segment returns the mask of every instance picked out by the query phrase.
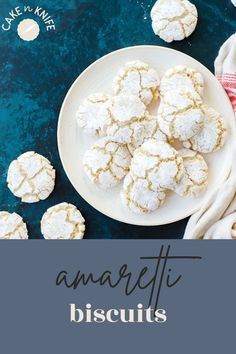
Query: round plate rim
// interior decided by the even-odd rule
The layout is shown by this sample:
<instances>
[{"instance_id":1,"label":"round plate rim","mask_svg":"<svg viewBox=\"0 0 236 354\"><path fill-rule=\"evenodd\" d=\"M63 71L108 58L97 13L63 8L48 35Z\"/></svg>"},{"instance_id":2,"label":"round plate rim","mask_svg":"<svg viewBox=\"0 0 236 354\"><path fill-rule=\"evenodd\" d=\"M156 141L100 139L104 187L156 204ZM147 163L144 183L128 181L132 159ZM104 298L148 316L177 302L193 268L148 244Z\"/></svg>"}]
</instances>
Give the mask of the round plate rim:
<instances>
[{"instance_id":1,"label":"round plate rim","mask_svg":"<svg viewBox=\"0 0 236 354\"><path fill-rule=\"evenodd\" d=\"M206 70L215 79L218 84L219 90L220 88L227 99L232 109L233 114L233 108L230 101L228 96L218 80L216 78L214 74L205 66L200 62L191 56L180 51L175 49L154 45L136 45L119 49L111 52L101 57L89 65L74 81L67 92L62 104L59 114L57 129L57 140L58 150L61 162L64 170L70 182L78 194L93 208L102 214L112 219L126 224L146 227L166 225L182 220L190 216L196 212L200 207L192 208L191 213L185 213L181 219L177 218L178 219L172 218L168 222L162 223L151 223L147 224L127 221L121 218L112 216L108 213L104 213L96 207L90 204L90 203L77 189L73 182L72 182L68 172L67 171L66 164L63 156L61 138L61 123L63 111L68 97L69 97L71 92L76 85L79 80L94 66L101 61L120 52L128 51L132 49L139 48L147 49L152 48L156 48L160 50L167 51L175 52L184 56L185 56L195 62ZM226 170L225 175L226 177L230 170L230 165L229 162ZM236 137L236 124L232 124L234 125L234 131L233 133ZM210 193L213 194L217 187ZM210 195L207 197L210 198Z\"/></svg>"}]
</instances>

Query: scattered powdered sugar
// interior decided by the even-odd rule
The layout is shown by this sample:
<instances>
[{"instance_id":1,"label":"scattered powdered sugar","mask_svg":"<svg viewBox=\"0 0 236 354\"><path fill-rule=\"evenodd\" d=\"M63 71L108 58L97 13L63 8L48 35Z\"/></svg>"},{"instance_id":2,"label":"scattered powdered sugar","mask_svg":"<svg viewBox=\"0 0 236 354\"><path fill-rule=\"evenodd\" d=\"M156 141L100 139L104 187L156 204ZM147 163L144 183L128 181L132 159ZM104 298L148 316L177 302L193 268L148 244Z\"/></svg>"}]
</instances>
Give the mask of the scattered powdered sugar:
<instances>
[{"instance_id":1,"label":"scattered powdered sugar","mask_svg":"<svg viewBox=\"0 0 236 354\"><path fill-rule=\"evenodd\" d=\"M158 110L158 114L157 118L161 129L169 138L175 138L181 141L187 140L200 131L203 124L204 116L201 98L196 91L183 90L178 91L168 91L162 99Z\"/></svg>"},{"instance_id":2,"label":"scattered powdered sugar","mask_svg":"<svg viewBox=\"0 0 236 354\"><path fill-rule=\"evenodd\" d=\"M138 60L126 63L124 67L120 70L114 80L114 89L117 96L121 94L126 95L136 95L147 105L151 103L153 99L158 99L159 95L158 87L160 82L159 77L156 71L147 64L141 61Z\"/></svg>"},{"instance_id":3,"label":"scattered powdered sugar","mask_svg":"<svg viewBox=\"0 0 236 354\"><path fill-rule=\"evenodd\" d=\"M79 126L83 128L84 132L92 135L96 135L101 136L105 134L105 128L107 121L109 117L107 109L111 106L111 96L100 93L89 95L79 107L77 114L76 114Z\"/></svg>"},{"instance_id":4,"label":"scattered powdered sugar","mask_svg":"<svg viewBox=\"0 0 236 354\"><path fill-rule=\"evenodd\" d=\"M66 203L62 203L49 208L43 216L41 222L41 231L45 239L67 239L71 240L76 239L82 239L84 235L85 229L85 221L79 210L75 206L71 204Z\"/></svg>"},{"instance_id":5,"label":"scattered powdered sugar","mask_svg":"<svg viewBox=\"0 0 236 354\"><path fill-rule=\"evenodd\" d=\"M221 114L210 107L204 104L203 110L205 117L202 129L198 133L188 140L183 142L183 145L187 148L198 151L202 153L210 153L218 150L223 147L225 143L227 130L225 126L223 118Z\"/></svg>"},{"instance_id":6,"label":"scattered powdered sugar","mask_svg":"<svg viewBox=\"0 0 236 354\"><path fill-rule=\"evenodd\" d=\"M15 213L9 213L1 210L0 215L0 240L3 239L15 239L19 240L24 239L28 239L28 233L26 225L23 221L22 217Z\"/></svg>"},{"instance_id":7,"label":"scattered powdered sugar","mask_svg":"<svg viewBox=\"0 0 236 354\"><path fill-rule=\"evenodd\" d=\"M167 42L171 42L175 40L181 40L191 35L195 29L197 24L198 16L197 10L195 6L187 0L158 0L153 7L151 11L152 25L154 33Z\"/></svg>"},{"instance_id":8,"label":"scattered powdered sugar","mask_svg":"<svg viewBox=\"0 0 236 354\"><path fill-rule=\"evenodd\" d=\"M198 153L194 151L187 149L182 149L178 151L183 160L185 172L180 182L175 189L175 192L181 196L197 197L206 189L208 181L208 167L203 157Z\"/></svg>"},{"instance_id":9,"label":"scattered powdered sugar","mask_svg":"<svg viewBox=\"0 0 236 354\"><path fill-rule=\"evenodd\" d=\"M192 91L195 90L199 95L203 95L204 81L203 76L198 72L194 69L183 65L178 65L168 70L165 74L161 80L160 87L160 91L162 96L166 94L168 91L179 90L183 89Z\"/></svg>"},{"instance_id":10,"label":"scattered powdered sugar","mask_svg":"<svg viewBox=\"0 0 236 354\"><path fill-rule=\"evenodd\" d=\"M92 182L100 187L105 189L113 187L120 183L124 176L129 172L129 168L131 159L131 155L126 145L123 145L112 141L110 138L106 137L97 141L85 154L83 159L83 163L84 169L87 175Z\"/></svg>"},{"instance_id":11,"label":"scattered powdered sugar","mask_svg":"<svg viewBox=\"0 0 236 354\"><path fill-rule=\"evenodd\" d=\"M8 171L7 180L8 186L12 193L16 196L20 198L24 202L31 203L46 199L50 195L54 188L55 182L55 171L52 166L50 162L43 156L31 151L32 152L27 152L18 157L18 159L13 161L10 165Z\"/></svg>"}]
</instances>

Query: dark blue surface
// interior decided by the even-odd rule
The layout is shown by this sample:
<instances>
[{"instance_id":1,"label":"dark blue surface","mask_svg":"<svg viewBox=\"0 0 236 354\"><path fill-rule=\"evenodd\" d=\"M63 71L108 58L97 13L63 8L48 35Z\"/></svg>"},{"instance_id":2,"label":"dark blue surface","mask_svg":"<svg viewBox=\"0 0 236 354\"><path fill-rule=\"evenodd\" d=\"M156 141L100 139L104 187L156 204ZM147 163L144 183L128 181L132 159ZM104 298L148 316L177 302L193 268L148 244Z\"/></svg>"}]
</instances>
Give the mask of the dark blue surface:
<instances>
[{"instance_id":1,"label":"dark blue surface","mask_svg":"<svg viewBox=\"0 0 236 354\"><path fill-rule=\"evenodd\" d=\"M44 1L19 1L1 1L0 10L0 24L2 24L9 11L16 6L27 5L45 7L56 22L56 31L46 32L45 27L39 19L41 33L35 41L26 42L17 37L16 30L19 21L26 17L36 18L28 14L14 20L11 31L3 32L0 28L0 68L1 72L0 101L0 210L15 211L21 215L27 223L31 238L41 238L40 229L40 220L46 208L63 201L71 202L79 207L87 222L86 238L182 238L187 220L161 227L136 227L114 221L102 215L87 204L74 190L64 172L59 158L56 139L58 115L63 99L74 80L91 63L102 56L117 49L134 45L149 44L167 46L181 51L197 59L211 70L220 45L236 30L236 10L229 0L193 1L197 6L199 14L199 20L197 28L193 35L184 41L167 44L154 35L151 27L150 10L155 1L117 0ZM57 171L56 189L48 199L35 204L25 204L11 194L6 185L6 174L10 162L23 152L33 150L49 158Z\"/></svg>"}]
</instances>

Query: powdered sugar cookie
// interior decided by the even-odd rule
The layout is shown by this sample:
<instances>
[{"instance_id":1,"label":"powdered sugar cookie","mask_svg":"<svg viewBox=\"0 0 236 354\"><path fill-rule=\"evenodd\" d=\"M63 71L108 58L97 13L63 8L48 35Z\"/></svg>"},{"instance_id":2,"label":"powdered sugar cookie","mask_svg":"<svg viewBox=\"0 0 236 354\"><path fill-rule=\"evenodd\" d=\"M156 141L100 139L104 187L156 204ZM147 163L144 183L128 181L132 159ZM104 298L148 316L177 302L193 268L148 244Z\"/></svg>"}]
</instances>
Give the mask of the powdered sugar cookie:
<instances>
[{"instance_id":1,"label":"powdered sugar cookie","mask_svg":"<svg viewBox=\"0 0 236 354\"><path fill-rule=\"evenodd\" d=\"M183 90L179 91L168 91L162 99L161 103L159 107L158 114L157 118L161 129L169 138L175 138L181 141L187 140L199 132L202 127L204 118L204 113L202 107L202 101L200 96L194 91Z\"/></svg>"},{"instance_id":2,"label":"powdered sugar cookie","mask_svg":"<svg viewBox=\"0 0 236 354\"><path fill-rule=\"evenodd\" d=\"M166 196L164 190L158 190L152 189L152 187L149 183L147 179L143 178L136 177L129 173L124 180L123 189L121 192L121 199L124 205L125 205L133 212L139 214L144 214L149 213L159 208L164 202Z\"/></svg>"},{"instance_id":3,"label":"powdered sugar cookie","mask_svg":"<svg viewBox=\"0 0 236 354\"><path fill-rule=\"evenodd\" d=\"M192 91L195 90L199 95L203 95L204 81L203 76L194 69L191 68L186 66L180 65L177 66L168 70L163 77L160 84L160 91L162 96L166 94L166 92L170 91L179 90L183 89Z\"/></svg>"},{"instance_id":4,"label":"powdered sugar cookie","mask_svg":"<svg viewBox=\"0 0 236 354\"><path fill-rule=\"evenodd\" d=\"M61 203L48 209L43 216L41 222L41 231L45 239L65 239L69 240L78 239L82 239L84 235L85 229L85 221L79 210L75 206L71 204L65 203Z\"/></svg>"},{"instance_id":5,"label":"powdered sugar cookie","mask_svg":"<svg viewBox=\"0 0 236 354\"><path fill-rule=\"evenodd\" d=\"M7 180L8 186L12 193L17 197L21 198L22 202L32 203L40 201L46 199L50 195L54 188L55 182L55 171L52 166L49 160L42 156L32 151L25 153L21 155L15 160L10 164L8 171Z\"/></svg>"},{"instance_id":6,"label":"powdered sugar cookie","mask_svg":"<svg viewBox=\"0 0 236 354\"><path fill-rule=\"evenodd\" d=\"M160 189L167 189L174 190L176 186L180 181L182 177L184 172L184 168L183 161L181 157L176 150L167 143L150 139L144 143L141 147L135 150L134 155L131 162L130 171L133 177L147 179L149 186L152 190L156 191Z\"/></svg>"},{"instance_id":7,"label":"powdered sugar cookie","mask_svg":"<svg viewBox=\"0 0 236 354\"><path fill-rule=\"evenodd\" d=\"M107 120L109 118L107 109L111 106L111 96L100 93L96 93L87 97L79 108L76 114L79 126L83 128L84 132L92 135L96 135L100 136L104 135L104 131Z\"/></svg>"},{"instance_id":8,"label":"powdered sugar cookie","mask_svg":"<svg viewBox=\"0 0 236 354\"><path fill-rule=\"evenodd\" d=\"M87 175L92 182L100 187L105 189L113 187L120 183L124 176L128 173L131 159L131 155L126 145L122 145L118 143L114 142L107 137L105 137L96 142L84 155L83 163L84 169Z\"/></svg>"},{"instance_id":9,"label":"powdered sugar cookie","mask_svg":"<svg viewBox=\"0 0 236 354\"><path fill-rule=\"evenodd\" d=\"M202 153L208 153L216 151L223 147L225 143L227 130L225 126L223 118L220 113L216 111L212 108L204 104L203 110L205 117L203 126L201 130L189 140L183 142L183 145L187 148L198 151Z\"/></svg>"},{"instance_id":10,"label":"powdered sugar cookie","mask_svg":"<svg viewBox=\"0 0 236 354\"><path fill-rule=\"evenodd\" d=\"M114 87L116 95L124 94L125 95L137 95L146 105L150 104L153 99L157 99L159 96L159 92L158 87L160 82L159 77L156 71L147 64L141 61L137 60L130 62L126 63L124 67L119 71L117 76L114 80Z\"/></svg>"},{"instance_id":11,"label":"powdered sugar cookie","mask_svg":"<svg viewBox=\"0 0 236 354\"><path fill-rule=\"evenodd\" d=\"M149 139L154 139L158 141L168 142L167 136L161 131L157 120L156 117L150 116L150 119L149 119L144 123L145 127L145 134L144 134L142 142L141 141L140 145L129 144L127 145L130 152L133 156L134 151L139 147L146 141Z\"/></svg>"},{"instance_id":12,"label":"powdered sugar cookie","mask_svg":"<svg viewBox=\"0 0 236 354\"><path fill-rule=\"evenodd\" d=\"M165 41L169 42L182 40L192 34L196 27L198 18L197 8L192 3L187 0L158 0L153 7L151 11L152 25L155 34Z\"/></svg>"},{"instance_id":13,"label":"powdered sugar cookie","mask_svg":"<svg viewBox=\"0 0 236 354\"><path fill-rule=\"evenodd\" d=\"M1 210L0 215L0 240L5 239L15 239L19 240L24 239L28 239L28 233L26 225L23 221L22 217L15 213L9 213Z\"/></svg>"},{"instance_id":14,"label":"powdered sugar cookie","mask_svg":"<svg viewBox=\"0 0 236 354\"><path fill-rule=\"evenodd\" d=\"M144 124L147 119L149 119L149 114L144 103L136 96L132 96L120 95L112 98L112 105L109 109L110 120L107 126L106 132L109 137L114 141L124 144L129 144L140 145L143 140L145 133L145 128Z\"/></svg>"},{"instance_id":15,"label":"powdered sugar cookie","mask_svg":"<svg viewBox=\"0 0 236 354\"><path fill-rule=\"evenodd\" d=\"M187 149L182 149L178 151L183 160L185 170L185 174L183 176L180 182L177 186L175 190L176 193L182 196L190 196L197 197L206 189L208 181L208 167L203 157L198 153L194 151Z\"/></svg>"}]
</instances>

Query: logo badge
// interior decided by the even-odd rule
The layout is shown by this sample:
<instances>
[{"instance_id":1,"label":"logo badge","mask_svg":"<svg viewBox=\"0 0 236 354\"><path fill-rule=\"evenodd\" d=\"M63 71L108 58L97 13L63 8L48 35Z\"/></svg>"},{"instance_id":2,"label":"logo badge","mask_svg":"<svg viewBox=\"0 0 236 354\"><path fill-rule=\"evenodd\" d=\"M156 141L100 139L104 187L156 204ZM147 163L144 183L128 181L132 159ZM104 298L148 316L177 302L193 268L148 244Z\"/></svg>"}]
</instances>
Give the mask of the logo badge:
<instances>
[{"instance_id":1,"label":"logo badge","mask_svg":"<svg viewBox=\"0 0 236 354\"><path fill-rule=\"evenodd\" d=\"M18 22L17 29L18 36L25 41L33 41L39 36L40 32L40 27L42 30L43 26L48 31L55 31L56 27L55 28L55 23L52 17L48 12L48 11L38 6L34 7L28 6L18 6L8 12L1 25L1 29L4 31L8 31L12 29L12 25L16 22Z\"/></svg>"}]
</instances>

